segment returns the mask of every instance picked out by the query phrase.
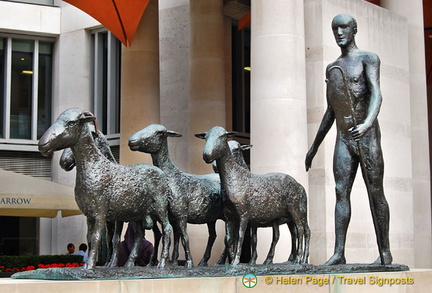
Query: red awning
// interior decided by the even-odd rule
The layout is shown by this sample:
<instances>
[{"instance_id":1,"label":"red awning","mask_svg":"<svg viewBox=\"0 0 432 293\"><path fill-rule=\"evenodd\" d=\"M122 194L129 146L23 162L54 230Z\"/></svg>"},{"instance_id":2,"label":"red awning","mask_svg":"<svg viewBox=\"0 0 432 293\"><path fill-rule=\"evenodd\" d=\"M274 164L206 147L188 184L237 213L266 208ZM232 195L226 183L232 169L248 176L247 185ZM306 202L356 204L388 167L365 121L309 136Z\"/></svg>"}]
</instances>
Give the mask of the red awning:
<instances>
[{"instance_id":1,"label":"red awning","mask_svg":"<svg viewBox=\"0 0 432 293\"><path fill-rule=\"evenodd\" d=\"M241 18L238 22L238 29L239 31L247 27L250 27L251 25L251 13L247 13L246 15Z\"/></svg>"},{"instance_id":2,"label":"red awning","mask_svg":"<svg viewBox=\"0 0 432 293\"><path fill-rule=\"evenodd\" d=\"M64 0L88 14L98 21L109 30L126 46L131 46L136 31L142 16L150 0Z\"/></svg>"}]
</instances>

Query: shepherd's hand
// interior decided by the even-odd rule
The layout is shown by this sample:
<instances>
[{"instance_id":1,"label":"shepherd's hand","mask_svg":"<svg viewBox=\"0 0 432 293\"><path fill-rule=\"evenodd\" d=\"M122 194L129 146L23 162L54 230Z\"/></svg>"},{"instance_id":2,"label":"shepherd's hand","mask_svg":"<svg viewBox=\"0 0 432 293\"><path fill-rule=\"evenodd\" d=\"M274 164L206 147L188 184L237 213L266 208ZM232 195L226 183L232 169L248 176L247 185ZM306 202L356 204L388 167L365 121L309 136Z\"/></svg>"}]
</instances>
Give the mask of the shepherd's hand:
<instances>
[{"instance_id":1,"label":"shepherd's hand","mask_svg":"<svg viewBox=\"0 0 432 293\"><path fill-rule=\"evenodd\" d=\"M311 167L312 161L316 153L316 149L315 151L313 147L311 147L311 148L308 152L306 156L305 163L306 173Z\"/></svg>"},{"instance_id":2,"label":"shepherd's hand","mask_svg":"<svg viewBox=\"0 0 432 293\"><path fill-rule=\"evenodd\" d=\"M355 141L359 141L364 135L367 132L368 128L365 124L360 124L356 126L351 128L348 130L351 134L353 138Z\"/></svg>"}]
</instances>

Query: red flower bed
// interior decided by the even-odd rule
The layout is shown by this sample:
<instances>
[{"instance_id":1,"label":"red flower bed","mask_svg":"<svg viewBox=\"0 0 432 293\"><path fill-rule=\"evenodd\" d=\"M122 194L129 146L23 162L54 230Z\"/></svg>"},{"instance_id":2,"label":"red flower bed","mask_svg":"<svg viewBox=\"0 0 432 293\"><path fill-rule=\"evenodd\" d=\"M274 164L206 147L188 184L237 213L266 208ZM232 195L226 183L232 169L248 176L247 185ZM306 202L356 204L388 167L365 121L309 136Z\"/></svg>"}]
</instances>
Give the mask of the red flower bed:
<instances>
[{"instance_id":1,"label":"red flower bed","mask_svg":"<svg viewBox=\"0 0 432 293\"><path fill-rule=\"evenodd\" d=\"M51 268L71 267L79 267L84 265L84 263L65 263L67 264L59 263L55 263L51 264L39 264L37 267L33 266L21 267L5 268L4 266L0 266L0 272L14 272L27 271L34 270L38 268L44 269Z\"/></svg>"},{"instance_id":2,"label":"red flower bed","mask_svg":"<svg viewBox=\"0 0 432 293\"><path fill-rule=\"evenodd\" d=\"M38 269L54 268L71 267L78 267L84 265L82 262L82 256L76 255L45 255L35 256L0 256L0 272L12 272L28 271Z\"/></svg>"}]
</instances>

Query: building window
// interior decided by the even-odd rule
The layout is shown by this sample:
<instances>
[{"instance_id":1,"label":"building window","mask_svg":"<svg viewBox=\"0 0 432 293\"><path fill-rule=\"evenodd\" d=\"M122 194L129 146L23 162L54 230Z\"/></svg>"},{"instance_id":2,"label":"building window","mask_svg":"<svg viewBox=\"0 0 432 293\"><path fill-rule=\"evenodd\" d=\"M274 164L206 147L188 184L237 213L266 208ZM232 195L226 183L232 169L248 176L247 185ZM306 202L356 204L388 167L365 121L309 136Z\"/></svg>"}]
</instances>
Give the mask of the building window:
<instances>
[{"instance_id":1,"label":"building window","mask_svg":"<svg viewBox=\"0 0 432 293\"><path fill-rule=\"evenodd\" d=\"M121 43L109 32L105 30L92 32L93 62L93 92L94 112L97 118L100 130L106 135L111 144L119 145L120 121L120 80L121 58Z\"/></svg>"},{"instance_id":2,"label":"building window","mask_svg":"<svg viewBox=\"0 0 432 293\"><path fill-rule=\"evenodd\" d=\"M0 238L0 255L9 255L13 256L24 255L38 255L39 253L38 239L39 229L39 222L38 218L30 217L18 217L0 216L0 225L1 229Z\"/></svg>"},{"instance_id":3,"label":"building window","mask_svg":"<svg viewBox=\"0 0 432 293\"><path fill-rule=\"evenodd\" d=\"M51 125L52 76L53 56L52 58L53 44L51 41L6 37L0 37L0 111L1 115L0 122L0 143L31 144L35 145L43 133Z\"/></svg>"},{"instance_id":4,"label":"building window","mask_svg":"<svg viewBox=\"0 0 432 293\"><path fill-rule=\"evenodd\" d=\"M239 30L236 22L233 23L232 30L232 129L238 133L236 139L242 144L250 144L250 101L251 71L250 63L251 49L251 31L249 27ZM248 165L250 164L250 151L243 152L243 154Z\"/></svg>"},{"instance_id":5,"label":"building window","mask_svg":"<svg viewBox=\"0 0 432 293\"><path fill-rule=\"evenodd\" d=\"M248 134L250 133L250 73L251 69L250 64L250 37L251 39L250 27L239 31L237 28L237 24L232 25L232 95L233 99L232 104L232 118L233 130L241 133Z\"/></svg>"},{"instance_id":6,"label":"building window","mask_svg":"<svg viewBox=\"0 0 432 293\"><path fill-rule=\"evenodd\" d=\"M6 0L6 2L17 2L31 4L43 5L50 6L60 6L60 1L58 0Z\"/></svg>"}]
</instances>

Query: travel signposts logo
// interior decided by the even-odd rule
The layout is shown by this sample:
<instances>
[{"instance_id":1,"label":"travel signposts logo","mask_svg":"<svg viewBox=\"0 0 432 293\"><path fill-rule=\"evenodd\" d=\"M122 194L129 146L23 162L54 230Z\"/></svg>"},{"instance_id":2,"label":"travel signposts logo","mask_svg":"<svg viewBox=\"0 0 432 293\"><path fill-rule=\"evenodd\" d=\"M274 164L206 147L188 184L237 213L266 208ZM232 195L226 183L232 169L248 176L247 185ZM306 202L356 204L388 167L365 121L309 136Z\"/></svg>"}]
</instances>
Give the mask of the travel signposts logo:
<instances>
[{"instance_id":1,"label":"travel signposts logo","mask_svg":"<svg viewBox=\"0 0 432 293\"><path fill-rule=\"evenodd\" d=\"M249 273L245 275L244 275L242 279L242 284L247 288L252 288L256 286L257 284L257 279L256 275L252 274L253 273Z\"/></svg>"}]
</instances>

